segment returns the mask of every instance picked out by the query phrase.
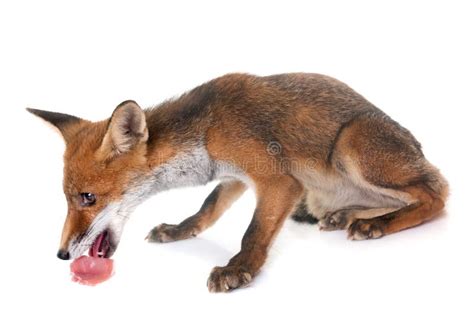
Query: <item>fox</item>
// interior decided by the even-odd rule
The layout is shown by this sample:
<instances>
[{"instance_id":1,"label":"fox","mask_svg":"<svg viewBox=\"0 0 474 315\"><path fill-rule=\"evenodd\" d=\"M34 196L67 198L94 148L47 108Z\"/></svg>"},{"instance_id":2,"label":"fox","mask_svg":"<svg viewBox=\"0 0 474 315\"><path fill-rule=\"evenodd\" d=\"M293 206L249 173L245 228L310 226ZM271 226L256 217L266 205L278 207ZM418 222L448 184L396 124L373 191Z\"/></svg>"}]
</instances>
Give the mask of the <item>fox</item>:
<instances>
[{"instance_id":1,"label":"fox","mask_svg":"<svg viewBox=\"0 0 474 315\"><path fill-rule=\"evenodd\" d=\"M292 73L264 76L239 73L232 73L211 80L177 97L145 109L132 100L124 101L116 107L110 118L95 122L67 114L27 108L28 111L46 121L59 131L65 143L63 188L68 207L57 257L64 260L77 258L96 241L107 242L100 252L101 257L111 257L117 249L126 221L139 204L156 193L175 188L219 182L196 213L178 224L161 224L151 229L146 238L150 242L162 243L183 240L195 237L213 225L249 187L256 195L256 205L254 214L241 242L241 249L226 265L213 268L206 284L210 292L227 292L248 285L257 276L267 257L271 245L287 218L318 225L321 230L346 230L349 240L377 239L430 221L443 214L449 191L447 180L425 157L420 144L411 133L347 85L329 76L309 73Z\"/></svg>"}]
</instances>

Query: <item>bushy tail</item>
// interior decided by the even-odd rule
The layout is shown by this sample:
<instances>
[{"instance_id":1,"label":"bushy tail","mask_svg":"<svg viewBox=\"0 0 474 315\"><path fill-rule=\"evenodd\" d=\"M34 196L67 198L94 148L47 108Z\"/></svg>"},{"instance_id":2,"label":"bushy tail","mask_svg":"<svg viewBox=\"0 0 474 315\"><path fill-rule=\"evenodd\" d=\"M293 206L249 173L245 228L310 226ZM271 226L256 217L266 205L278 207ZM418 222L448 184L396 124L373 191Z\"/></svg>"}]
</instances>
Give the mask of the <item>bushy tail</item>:
<instances>
[{"instance_id":1,"label":"bushy tail","mask_svg":"<svg viewBox=\"0 0 474 315\"><path fill-rule=\"evenodd\" d=\"M292 215L291 218L297 222L313 224L317 224L319 220L315 217L309 213L308 208L306 201L306 198L303 198L295 209L295 210Z\"/></svg>"},{"instance_id":2,"label":"bushy tail","mask_svg":"<svg viewBox=\"0 0 474 315\"><path fill-rule=\"evenodd\" d=\"M449 185L447 181L437 168L427 162L426 169L427 178L425 183L432 191L436 193L441 200L446 204L449 194Z\"/></svg>"}]
</instances>

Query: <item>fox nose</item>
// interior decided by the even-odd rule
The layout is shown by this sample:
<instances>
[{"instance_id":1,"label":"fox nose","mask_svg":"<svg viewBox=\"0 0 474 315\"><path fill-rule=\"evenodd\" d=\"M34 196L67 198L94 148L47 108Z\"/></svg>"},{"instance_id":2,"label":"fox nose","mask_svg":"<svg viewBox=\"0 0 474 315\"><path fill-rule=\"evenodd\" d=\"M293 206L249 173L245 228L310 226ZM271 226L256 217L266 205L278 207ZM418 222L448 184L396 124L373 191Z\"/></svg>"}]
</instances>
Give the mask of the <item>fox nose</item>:
<instances>
[{"instance_id":1,"label":"fox nose","mask_svg":"<svg viewBox=\"0 0 474 315\"><path fill-rule=\"evenodd\" d=\"M70 259L70 255L68 251L60 249L57 254L57 257L62 260L68 260Z\"/></svg>"}]
</instances>

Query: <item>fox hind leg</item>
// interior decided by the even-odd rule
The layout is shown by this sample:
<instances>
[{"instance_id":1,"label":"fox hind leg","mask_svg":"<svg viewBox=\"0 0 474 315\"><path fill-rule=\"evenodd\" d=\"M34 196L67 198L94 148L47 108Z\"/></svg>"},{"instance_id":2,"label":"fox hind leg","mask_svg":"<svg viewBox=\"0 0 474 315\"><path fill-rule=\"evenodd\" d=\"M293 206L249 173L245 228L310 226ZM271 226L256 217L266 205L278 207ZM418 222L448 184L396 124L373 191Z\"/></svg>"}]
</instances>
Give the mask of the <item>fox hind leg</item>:
<instances>
[{"instance_id":1,"label":"fox hind leg","mask_svg":"<svg viewBox=\"0 0 474 315\"><path fill-rule=\"evenodd\" d=\"M386 116L380 113L371 113L358 118L344 128L340 133L330 162L334 165L344 165L338 170L355 184L376 194L404 201L404 205L398 207L393 211L370 218L356 217L348 226L348 238L356 240L376 238L418 225L430 220L441 214L448 194L448 184L439 171L426 160L421 150L421 146L408 131Z\"/></svg>"},{"instance_id":2,"label":"fox hind leg","mask_svg":"<svg viewBox=\"0 0 474 315\"><path fill-rule=\"evenodd\" d=\"M396 211L381 216L368 219L356 219L351 225L348 230L348 238L354 240L362 240L376 238L403 230L412 227L419 225L436 217L441 214L444 207L444 200L437 194L424 184L417 185L403 189L411 194L418 201Z\"/></svg>"}]
</instances>

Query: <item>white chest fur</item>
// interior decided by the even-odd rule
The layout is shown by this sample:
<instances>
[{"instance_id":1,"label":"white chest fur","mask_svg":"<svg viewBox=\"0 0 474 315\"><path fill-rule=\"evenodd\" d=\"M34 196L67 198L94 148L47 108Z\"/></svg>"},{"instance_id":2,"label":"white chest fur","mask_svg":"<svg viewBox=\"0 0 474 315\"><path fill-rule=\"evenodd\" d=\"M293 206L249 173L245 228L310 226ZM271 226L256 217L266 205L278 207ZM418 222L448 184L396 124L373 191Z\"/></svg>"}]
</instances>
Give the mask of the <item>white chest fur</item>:
<instances>
[{"instance_id":1,"label":"white chest fur","mask_svg":"<svg viewBox=\"0 0 474 315\"><path fill-rule=\"evenodd\" d=\"M203 185L213 179L214 169L214 164L204 146L199 146L193 148L188 151L182 152L172 159L156 168L153 172L152 179L154 183L153 187L155 191L161 191L181 187Z\"/></svg>"}]
</instances>

